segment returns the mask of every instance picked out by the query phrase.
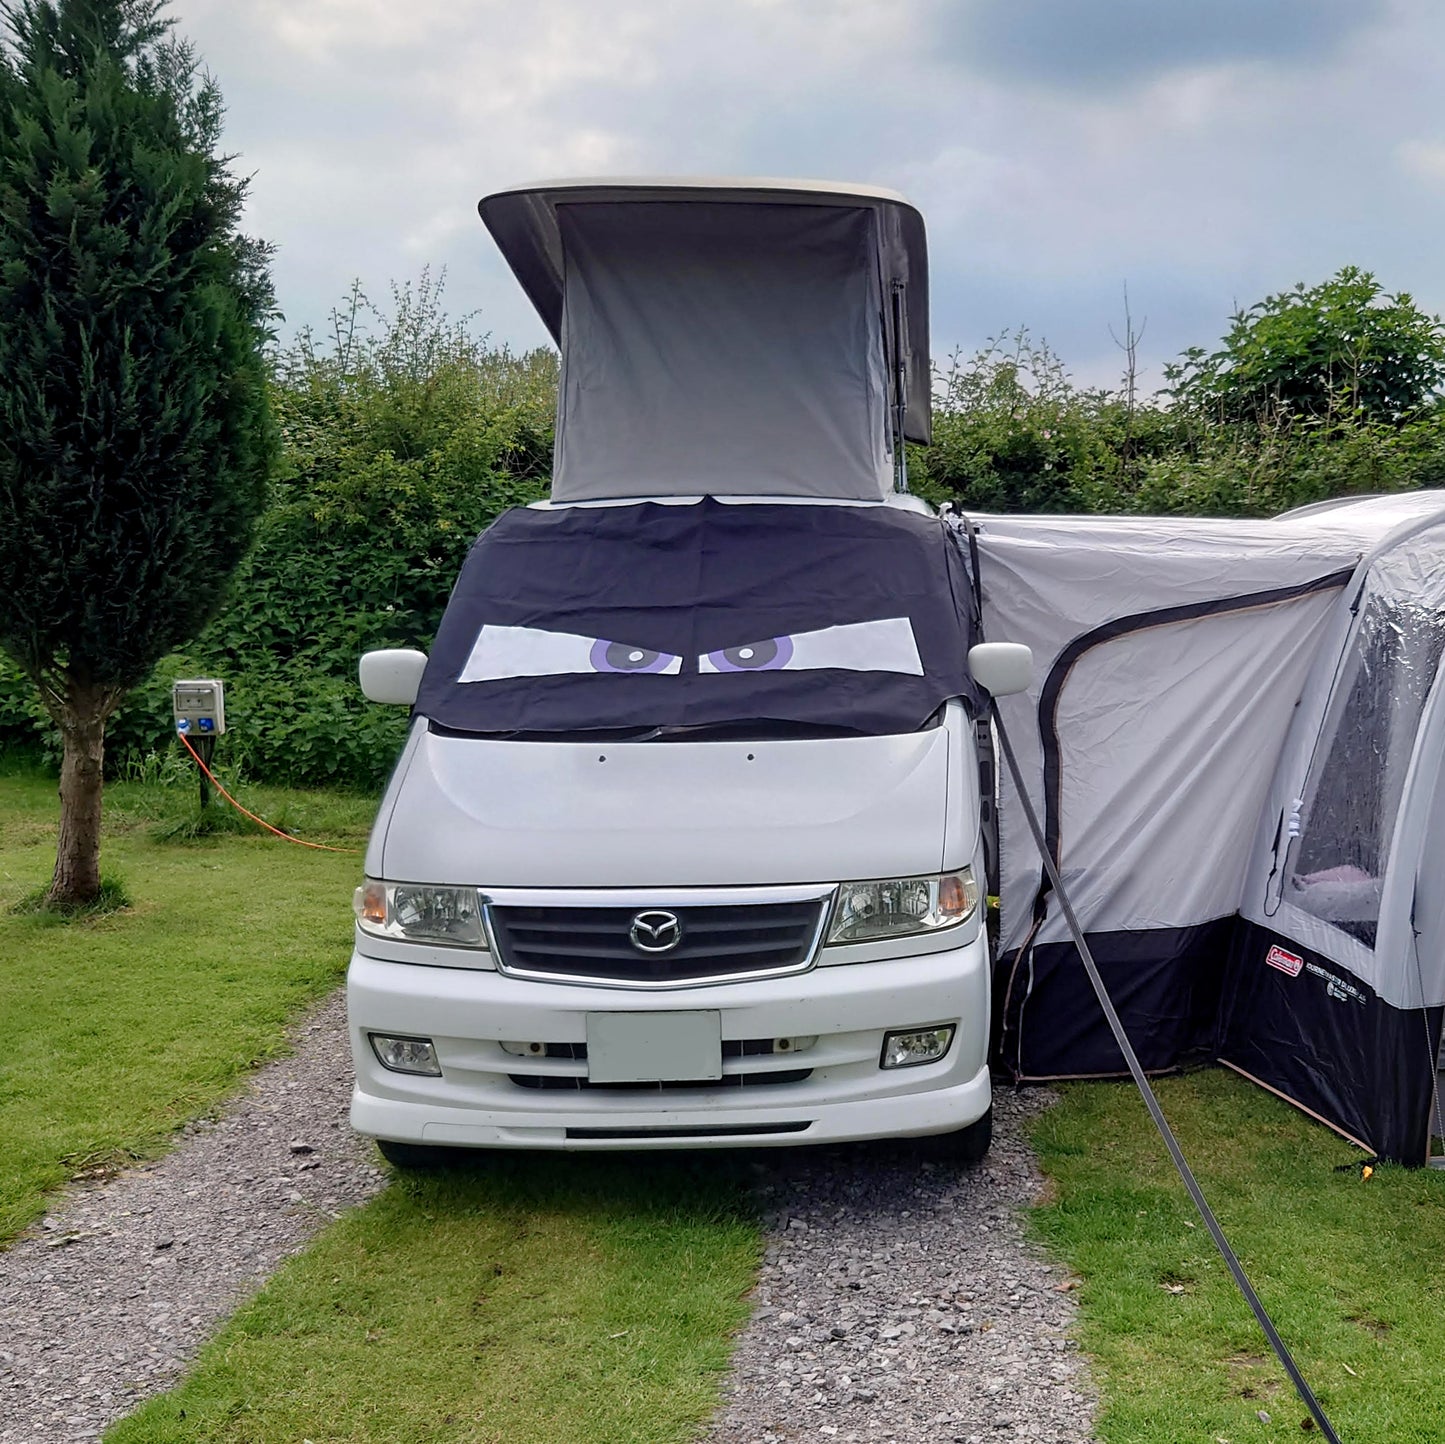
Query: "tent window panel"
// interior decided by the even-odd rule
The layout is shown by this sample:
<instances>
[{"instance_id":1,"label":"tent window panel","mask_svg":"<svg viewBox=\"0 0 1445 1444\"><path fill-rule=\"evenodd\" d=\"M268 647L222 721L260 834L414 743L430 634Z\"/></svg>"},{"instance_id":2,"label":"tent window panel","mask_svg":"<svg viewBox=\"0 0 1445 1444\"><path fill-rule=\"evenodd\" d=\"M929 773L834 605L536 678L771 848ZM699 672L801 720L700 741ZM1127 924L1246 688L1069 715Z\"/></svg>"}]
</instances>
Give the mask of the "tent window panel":
<instances>
[{"instance_id":1,"label":"tent window panel","mask_svg":"<svg viewBox=\"0 0 1445 1444\"><path fill-rule=\"evenodd\" d=\"M1445 649L1445 619L1439 583L1419 589L1394 585L1400 579L1386 574L1368 584L1350 655L1335 694L1334 723L1307 785L1301 836L1291 871L1291 899L1297 906L1373 947L1391 840L1425 700Z\"/></svg>"}]
</instances>

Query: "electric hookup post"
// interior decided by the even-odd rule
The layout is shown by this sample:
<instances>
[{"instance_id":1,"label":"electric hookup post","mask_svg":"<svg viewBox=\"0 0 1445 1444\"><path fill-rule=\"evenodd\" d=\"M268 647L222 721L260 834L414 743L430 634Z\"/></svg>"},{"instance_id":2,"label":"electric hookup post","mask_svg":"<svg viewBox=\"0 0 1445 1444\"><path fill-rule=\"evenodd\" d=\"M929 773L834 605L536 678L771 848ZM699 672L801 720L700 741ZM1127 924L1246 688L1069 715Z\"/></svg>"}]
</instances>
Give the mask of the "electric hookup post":
<instances>
[{"instance_id":1,"label":"electric hookup post","mask_svg":"<svg viewBox=\"0 0 1445 1444\"><path fill-rule=\"evenodd\" d=\"M216 679L184 679L173 682L173 708L176 731L189 739L206 768L210 767L214 752L215 738L225 731L224 698L223 682ZM201 770L199 776L200 803L203 811L210 801L210 790L205 771Z\"/></svg>"}]
</instances>

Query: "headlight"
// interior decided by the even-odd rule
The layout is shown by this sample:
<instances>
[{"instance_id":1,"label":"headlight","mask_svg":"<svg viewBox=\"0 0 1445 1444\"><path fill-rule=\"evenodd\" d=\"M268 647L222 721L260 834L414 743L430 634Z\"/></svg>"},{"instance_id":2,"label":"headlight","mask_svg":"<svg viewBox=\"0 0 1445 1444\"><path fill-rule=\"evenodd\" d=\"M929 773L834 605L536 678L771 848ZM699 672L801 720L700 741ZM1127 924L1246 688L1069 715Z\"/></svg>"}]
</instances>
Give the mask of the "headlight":
<instances>
[{"instance_id":1,"label":"headlight","mask_svg":"<svg viewBox=\"0 0 1445 1444\"><path fill-rule=\"evenodd\" d=\"M395 884L369 879L354 894L354 909L360 929L370 934L387 938L434 942L475 948L486 946L477 889L400 883Z\"/></svg>"},{"instance_id":2,"label":"headlight","mask_svg":"<svg viewBox=\"0 0 1445 1444\"><path fill-rule=\"evenodd\" d=\"M943 875L847 883L839 887L827 938L829 944L856 943L925 933L953 927L967 920L978 907L979 891L970 867Z\"/></svg>"}]
</instances>

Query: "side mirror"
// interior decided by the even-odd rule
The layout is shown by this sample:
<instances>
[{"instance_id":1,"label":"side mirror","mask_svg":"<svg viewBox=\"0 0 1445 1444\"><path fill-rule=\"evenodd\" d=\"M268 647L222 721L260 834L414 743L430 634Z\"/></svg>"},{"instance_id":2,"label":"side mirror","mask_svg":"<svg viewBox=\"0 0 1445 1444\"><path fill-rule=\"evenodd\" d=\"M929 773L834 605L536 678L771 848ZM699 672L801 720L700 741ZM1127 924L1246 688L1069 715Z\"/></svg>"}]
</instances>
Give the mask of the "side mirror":
<instances>
[{"instance_id":1,"label":"side mirror","mask_svg":"<svg viewBox=\"0 0 1445 1444\"><path fill-rule=\"evenodd\" d=\"M411 706L415 703L427 658L426 653L413 649L385 649L368 652L360 658L359 675L361 689L366 698L377 703Z\"/></svg>"},{"instance_id":2,"label":"side mirror","mask_svg":"<svg viewBox=\"0 0 1445 1444\"><path fill-rule=\"evenodd\" d=\"M1016 694L1027 690L1033 679L1033 661L1031 649L1023 644L1000 642L975 644L968 653L968 663L975 682L994 697Z\"/></svg>"}]
</instances>

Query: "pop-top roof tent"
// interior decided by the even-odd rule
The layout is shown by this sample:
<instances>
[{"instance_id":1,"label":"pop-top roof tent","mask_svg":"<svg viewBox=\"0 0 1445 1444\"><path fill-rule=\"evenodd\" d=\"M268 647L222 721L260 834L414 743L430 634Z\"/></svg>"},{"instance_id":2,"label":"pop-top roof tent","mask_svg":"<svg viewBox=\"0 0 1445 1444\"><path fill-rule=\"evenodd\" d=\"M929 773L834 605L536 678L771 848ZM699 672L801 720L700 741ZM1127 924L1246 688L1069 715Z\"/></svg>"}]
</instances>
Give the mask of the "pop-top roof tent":
<instances>
[{"instance_id":1,"label":"pop-top roof tent","mask_svg":"<svg viewBox=\"0 0 1445 1444\"><path fill-rule=\"evenodd\" d=\"M893 490L896 431L921 442L931 435L926 253L922 218L900 195L871 187L750 179L589 179L540 183L492 194L479 203L480 216L563 351L552 495L555 502L701 494L790 496L880 502Z\"/></svg>"},{"instance_id":2,"label":"pop-top roof tent","mask_svg":"<svg viewBox=\"0 0 1445 1444\"><path fill-rule=\"evenodd\" d=\"M985 637L1029 643L1038 669L1032 692L1000 703L1052 847L1098 962L1145 1067L1169 1068L1192 1049L1207 1050L1381 1155L1419 1164L1428 1152L1445 987L1445 682L1445 492L1422 492L1325 504L1260 522L1164 518L984 517L975 519ZM998 1060L1020 1078L1117 1074L1123 1066L1049 890L1008 780L1001 789L1002 941L996 986Z\"/></svg>"}]
</instances>

